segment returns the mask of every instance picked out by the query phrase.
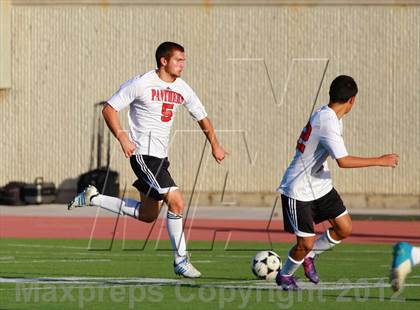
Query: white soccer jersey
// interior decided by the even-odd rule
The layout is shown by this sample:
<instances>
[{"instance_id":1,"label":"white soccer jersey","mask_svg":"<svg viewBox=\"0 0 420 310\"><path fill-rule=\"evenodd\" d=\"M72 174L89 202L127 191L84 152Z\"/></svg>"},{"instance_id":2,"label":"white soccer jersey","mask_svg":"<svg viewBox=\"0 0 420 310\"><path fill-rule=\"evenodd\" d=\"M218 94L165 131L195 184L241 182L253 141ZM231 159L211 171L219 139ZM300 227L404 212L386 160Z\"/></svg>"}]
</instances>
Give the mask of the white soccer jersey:
<instances>
[{"instance_id":1,"label":"white soccer jersey","mask_svg":"<svg viewBox=\"0 0 420 310\"><path fill-rule=\"evenodd\" d=\"M297 144L295 156L286 171L279 187L277 191L291 198L302 201L313 201L327 194L333 188L332 184L331 175L326 160L329 155L334 159L338 159L348 155L342 136L342 121L338 119L336 114L332 109L327 106L323 106L312 115L307 125L303 130Z\"/></svg>"},{"instance_id":2,"label":"white soccer jersey","mask_svg":"<svg viewBox=\"0 0 420 310\"><path fill-rule=\"evenodd\" d=\"M153 70L141 75L137 76L121 85L120 89L107 101L117 112L129 106L128 116L130 131L129 136L136 146L135 154L144 155L148 155L160 158L167 157L170 133L174 118L177 110L180 105L184 105L192 116L194 120L199 121L208 116L205 109L197 96L184 80L177 78L173 83L168 83L160 79L155 70Z\"/></svg>"}]
</instances>

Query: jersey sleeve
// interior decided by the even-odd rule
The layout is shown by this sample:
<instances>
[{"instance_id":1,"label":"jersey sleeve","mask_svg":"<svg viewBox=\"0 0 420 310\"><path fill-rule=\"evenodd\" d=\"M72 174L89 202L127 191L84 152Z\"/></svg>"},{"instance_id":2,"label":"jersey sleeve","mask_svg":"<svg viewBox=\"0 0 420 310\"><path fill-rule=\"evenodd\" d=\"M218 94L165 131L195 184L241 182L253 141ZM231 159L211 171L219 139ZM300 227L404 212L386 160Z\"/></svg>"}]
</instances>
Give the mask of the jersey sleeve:
<instances>
[{"instance_id":1,"label":"jersey sleeve","mask_svg":"<svg viewBox=\"0 0 420 310\"><path fill-rule=\"evenodd\" d=\"M320 136L320 142L327 150L330 155L334 160L348 156L347 150L345 146L343 138L341 134L339 122L331 118L323 120L321 125Z\"/></svg>"},{"instance_id":2,"label":"jersey sleeve","mask_svg":"<svg viewBox=\"0 0 420 310\"><path fill-rule=\"evenodd\" d=\"M118 91L112 95L112 97L107 101L117 112L127 107L134 101L136 97L138 97L140 92L138 83L139 77L134 78L134 79L127 81L121 85Z\"/></svg>"},{"instance_id":3,"label":"jersey sleeve","mask_svg":"<svg viewBox=\"0 0 420 310\"><path fill-rule=\"evenodd\" d=\"M207 117L208 115L203 105L198 97L193 90L189 87L187 87L188 91L188 95L184 102L184 105L190 114L192 118L196 121L199 121Z\"/></svg>"}]
</instances>

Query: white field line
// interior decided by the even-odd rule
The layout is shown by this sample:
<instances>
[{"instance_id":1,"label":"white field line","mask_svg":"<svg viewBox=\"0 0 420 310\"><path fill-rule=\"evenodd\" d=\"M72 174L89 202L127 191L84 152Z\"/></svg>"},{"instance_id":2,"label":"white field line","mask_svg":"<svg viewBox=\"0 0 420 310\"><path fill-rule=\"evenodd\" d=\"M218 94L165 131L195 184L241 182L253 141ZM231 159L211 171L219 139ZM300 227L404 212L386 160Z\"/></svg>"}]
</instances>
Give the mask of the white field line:
<instances>
[{"instance_id":1,"label":"white field line","mask_svg":"<svg viewBox=\"0 0 420 310\"><path fill-rule=\"evenodd\" d=\"M41 248L56 248L71 249L88 250L88 246L84 247L72 246L49 245L34 244L16 243L15 243L9 243L8 246L17 247ZM390 244L389 250L345 250L347 249L339 250L335 250L333 251L338 251L342 253L357 253L361 254L365 253L374 254L388 254L392 252L392 248ZM244 251L248 251L251 252L255 250L253 249L244 249ZM232 252L235 250L228 250L225 252ZM95 250L91 250L89 251L93 251Z\"/></svg>"},{"instance_id":2,"label":"white field line","mask_svg":"<svg viewBox=\"0 0 420 310\"><path fill-rule=\"evenodd\" d=\"M150 285L155 284L182 283L181 280L174 279L158 278L130 278L108 277L50 277L28 278L4 278L0 277L0 283L26 283L49 284L95 284L99 285L108 284L121 284L138 285L145 284Z\"/></svg>"},{"instance_id":3,"label":"white field line","mask_svg":"<svg viewBox=\"0 0 420 310\"><path fill-rule=\"evenodd\" d=\"M77 250L83 249L81 250L86 249L87 251L88 247L87 246L85 247L67 246L49 245L30 244L16 243L9 243L11 244L7 244L7 246L17 247L40 248L50 248L55 249L59 248L68 249L79 249Z\"/></svg>"},{"instance_id":4,"label":"white field line","mask_svg":"<svg viewBox=\"0 0 420 310\"><path fill-rule=\"evenodd\" d=\"M85 250L88 252L95 252L95 250L89 250L88 246L84 247L71 246L49 245L33 244L17 243L9 243L8 246L15 247L41 248L49 248L56 249L54 248L72 249ZM388 254L392 252L391 246L389 250L347 250L335 249L334 252L346 253L369 254ZM258 250L254 249L243 249L244 252L250 252L264 250L262 249ZM225 250L229 253L235 252L238 250ZM127 252L132 251L136 251L136 249L127 249ZM238 258L246 255L242 255L235 254ZM161 255L167 255L165 254L158 254ZM191 251L194 252L194 250ZM142 250L137 250L140 251Z\"/></svg>"},{"instance_id":5,"label":"white field line","mask_svg":"<svg viewBox=\"0 0 420 310\"><path fill-rule=\"evenodd\" d=\"M135 286L165 285L170 286L179 285L188 287L201 288L242 289L251 289L260 290L279 289L277 285L273 282L261 281L256 280L252 281L222 282L218 284L195 283L193 280L182 280L159 278L115 278L93 277L62 277L60 278L0 278L0 283L22 283L45 284L86 284L94 286L81 286L85 288L108 285ZM306 282L298 283L303 290L344 290L370 288L391 288L387 282L386 278L366 278L353 282L345 280L334 282L321 282L317 285ZM404 287L420 287L420 283L407 283ZM367 280L378 280L375 282L370 282ZM16 290L14 289L0 289L1 290ZM34 289L43 289L36 287ZM243 284L251 283L247 285ZM27 289L33 289L28 287Z\"/></svg>"},{"instance_id":6,"label":"white field line","mask_svg":"<svg viewBox=\"0 0 420 310\"><path fill-rule=\"evenodd\" d=\"M86 247L64 246L57 246L47 245L31 244L15 243L11 243L6 246L14 247L37 248L59 249L63 248L64 249L69 249L86 250L85 253L89 253L93 255L103 255L102 253L105 252L102 248L98 249L101 253L96 253L95 249L90 249L90 251L86 245ZM231 255L229 254L237 251L231 251L227 250L225 255L214 255L217 257L226 257L227 254L230 257L248 257L255 251L252 249L244 249L244 252L248 252L251 254L245 255L241 255L235 254ZM170 249L166 250L162 249L163 250L155 250L155 252L165 251L169 253L144 254L144 255L157 256L171 256ZM143 253L140 255L143 255L144 250L130 249L120 249L124 252L128 253L137 251L137 253ZM126 255L124 254L110 254L111 255ZM191 253L196 252L196 250L190 250ZM197 252L202 252L204 251L197 250ZM40 253L38 252L31 252L34 253ZM24 253L30 253L25 251ZM73 253L72 251L68 253Z\"/></svg>"},{"instance_id":7,"label":"white field line","mask_svg":"<svg viewBox=\"0 0 420 310\"><path fill-rule=\"evenodd\" d=\"M105 252L107 256L124 257L139 257L144 256L157 257L166 257L173 256L168 249L168 253L147 253L141 250L122 250L122 254L116 253L112 253L112 251L107 252L103 251L97 252L93 250L87 250L86 248L86 252L65 252L71 255L99 256L103 256ZM219 254L217 255L211 255L212 258L225 258L227 257L232 258L252 258L252 253L246 255L230 254L231 252L224 255ZM43 252L29 251L7 251L1 251L5 254L8 253L17 255L18 254L23 254L30 255L30 254L39 255ZM322 257L321 259L326 261L330 260L336 262L337 258ZM340 261L354 261L354 259L348 258L340 258ZM368 259L364 258L363 260L370 261L377 259ZM194 253L194 250L190 251L190 252ZM55 255L53 252L52 255ZM0 258L1 261L1 255Z\"/></svg>"},{"instance_id":8,"label":"white field line","mask_svg":"<svg viewBox=\"0 0 420 310\"><path fill-rule=\"evenodd\" d=\"M102 288L111 288L116 286L121 287L160 286L174 286L178 285L188 287L190 286L194 288L211 288L224 289L247 290L251 289L254 290L276 290L281 291L277 285L267 285L263 286L249 285L232 285L210 284L196 284L192 285L179 283L180 284L168 283L156 283L152 284L148 283L135 283L126 285L116 284L101 284L74 286L65 286L69 288L80 288L84 289L101 287ZM300 288L303 290L312 291L327 291L344 290L348 291L352 289L370 289L391 288L389 284L361 285L353 284L329 286L324 286L316 285L318 286L304 285L300 284ZM56 286L45 286L43 287L33 287L19 288L22 290L50 290ZM413 287L420 287L420 282L415 284L405 284L404 288ZM9 288L1 289L0 287L0 291L16 291L16 288ZM59 284L69 284L71 283L55 282L54 285ZM82 283L74 282L73 284L84 284ZM93 283L85 283L89 284Z\"/></svg>"},{"instance_id":9,"label":"white field line","mask_svg":"<svg viewBox=\"0 0 420 310\"><path fill-rule=\"evenodd\" d=\"M344 250L346 249L340 250L336 249L333 251L338 251L342 253L361 253L361 254L365 253L374 254L388 254L392 253L392 247L390 244L389 250ZM329 250L332 251L334 250Z\"/></svg>"},{"instance_id":10,"label":"white field line","mask_svg":"<svg viewBox=\"0 0 420 310\"><path fill-rule=\"evenodd\" d=\"M18 264L37 263L75 263L79 262L88 263L107 262L111 262L113 260L109 259L99 259L92 258L94 259L43 259L25 260L20 261L22 260L15 261L17 260L11 261L0 261L0 264Z\"/></svg>"},{"instance_id":11,"label":"white field line","mask_svg":"<svg viewBox=\"0 0 420 310\"><path fill-rule=\"evenodd\" d=\"M103 251L86 250L86 252L64 252L66 254L70 255L93 256L104 256L105 252L107 256L118 257L140 257L144 256L157 257L155 256L162 257L166 257L173 256L172 252L167 254L161 253L145 253L145 251L137 250L139 251L133 250L123 250L121 254L116 253L112 253L112 251L107 252ZM2 251L3 254L11 254L16 255L20 254L25 255L39 255L43 252L31 251L15 251L11 250L7 251L8 250ZM47 255L63 255L63 252L57 254L53 253ZM133 252L138 254L132 254ZM1 256L0 259L1 261Z\"/></svg>"}]
</instances>

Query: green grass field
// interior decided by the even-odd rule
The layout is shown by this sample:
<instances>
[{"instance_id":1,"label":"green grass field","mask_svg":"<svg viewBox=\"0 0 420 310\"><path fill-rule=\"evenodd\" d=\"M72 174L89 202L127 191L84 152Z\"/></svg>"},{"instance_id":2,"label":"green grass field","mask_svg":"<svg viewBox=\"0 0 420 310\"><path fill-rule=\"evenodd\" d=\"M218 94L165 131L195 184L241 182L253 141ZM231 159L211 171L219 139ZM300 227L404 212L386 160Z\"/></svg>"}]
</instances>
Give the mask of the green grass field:
<instances>
[{"instance_id":1,"label":"green grass field","mask_svg":"<svg viewBox=\"0 0 420 310\"><path fill-rule=\"evenodd\" d=\"M233 243L228 250L224 250L224 244L216 243L214 249L192 251L192 261L203 274L202 278L194 281L179 278L173 274L171 253L166 250L155 250L153 241L142 251L140 242L125 242L124 247L132 250L123 250L122 241L115 242L111 250L105 250L110 242L96 241L91 245L104 250L87 250L88 240L34 239L0 239L0 309L258 309L336 309L341 306L347 309L420 309L420 268L411 273L404 291L400 294L393 294L387 280L391 255L391 245L362 245L344 244L321 256L316 263L322 282L316 286L309 284L300 269L297 275L304 290L297 292L284 292L278 289L274 283L255 279L250 270L250 263L253 256L262 246L257 243ZM274 250L284 258L291 244L274 244ZM193 242L191 248L209 248L209 242Z\"/></svg>"}]
</instances>

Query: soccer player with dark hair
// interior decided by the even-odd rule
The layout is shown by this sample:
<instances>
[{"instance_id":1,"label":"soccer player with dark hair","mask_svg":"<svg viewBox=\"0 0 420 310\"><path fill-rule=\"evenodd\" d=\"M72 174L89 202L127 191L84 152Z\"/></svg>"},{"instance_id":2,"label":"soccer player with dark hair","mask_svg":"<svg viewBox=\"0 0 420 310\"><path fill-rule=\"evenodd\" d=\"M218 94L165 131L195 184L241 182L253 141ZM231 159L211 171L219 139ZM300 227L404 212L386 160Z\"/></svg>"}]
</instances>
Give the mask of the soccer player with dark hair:
<instances>
[{"instance_id":1,"label":"soccer player with dark hair","mask_svg":"<svg viewBox=\"0 0 420 310\"><path fill-rule=\"evenodd\" d=\"M350 235L352 230L352 221L338 193L333 187L330 172L327 165L328 156L335 160L340 168L359 168L372 166L395 167L398 163L399 157L395 154L388 154L372 158L352 156L348 154L342 135L342 117L350 112L355 103L358 90L356 82L349 76L342 75L335 78L331 84L329 93L330 97L329 104L322 107L312 114L297 143L295 156L287 169L277 190L281 194L284 226L285 230L296 235L297 240L296 245L292 247L284 264L276 279L277 284L285 290L295 290L299 288L293 275L298 268L303 264L305 275L311 282L317 284L319 280L314 263L316 257L323 252L332 248ZM328 220L331 225L316 241L314 229L314 223L318 223Z\"/></svg>"},{"instance_id":2,"label":"soccer player with dark hair","mask_svg":"<svg viewBox=\"0 0 420 310\"><path fill-rule=\"evenodd\" d=\"M213 158L219 163L224 159L227 153L220 145L216 137L215 131L199 98L187 83L180 77L185 65L185 52L182 46L173 42L163 42L156 50L156 55L157 68L138 76L124 83L120 88L108 101L102 112L107 125L119 142L125 157L130 159L130 164L138 179L132 184L140 193L141 202L130 199L121 199L100 194L95 187L89 186L68 205L69 210L75 207L92 206L98 206L113 212L130 216L145 222L153 222L159 216L160 201L164 201L168 205L167 220L167 229L174 252L174 270L176 274L189 278L201 277L201 273L189 262L183 230L183 220L184 200L180 191L169 172L168 149L170 132L177 109L182 105L186 108L194 120L198 123L211 145ZM129 106L128 118L130 130L128 135L121 127L118 116L118 112Z\"/></svg>"}]
</instances>

